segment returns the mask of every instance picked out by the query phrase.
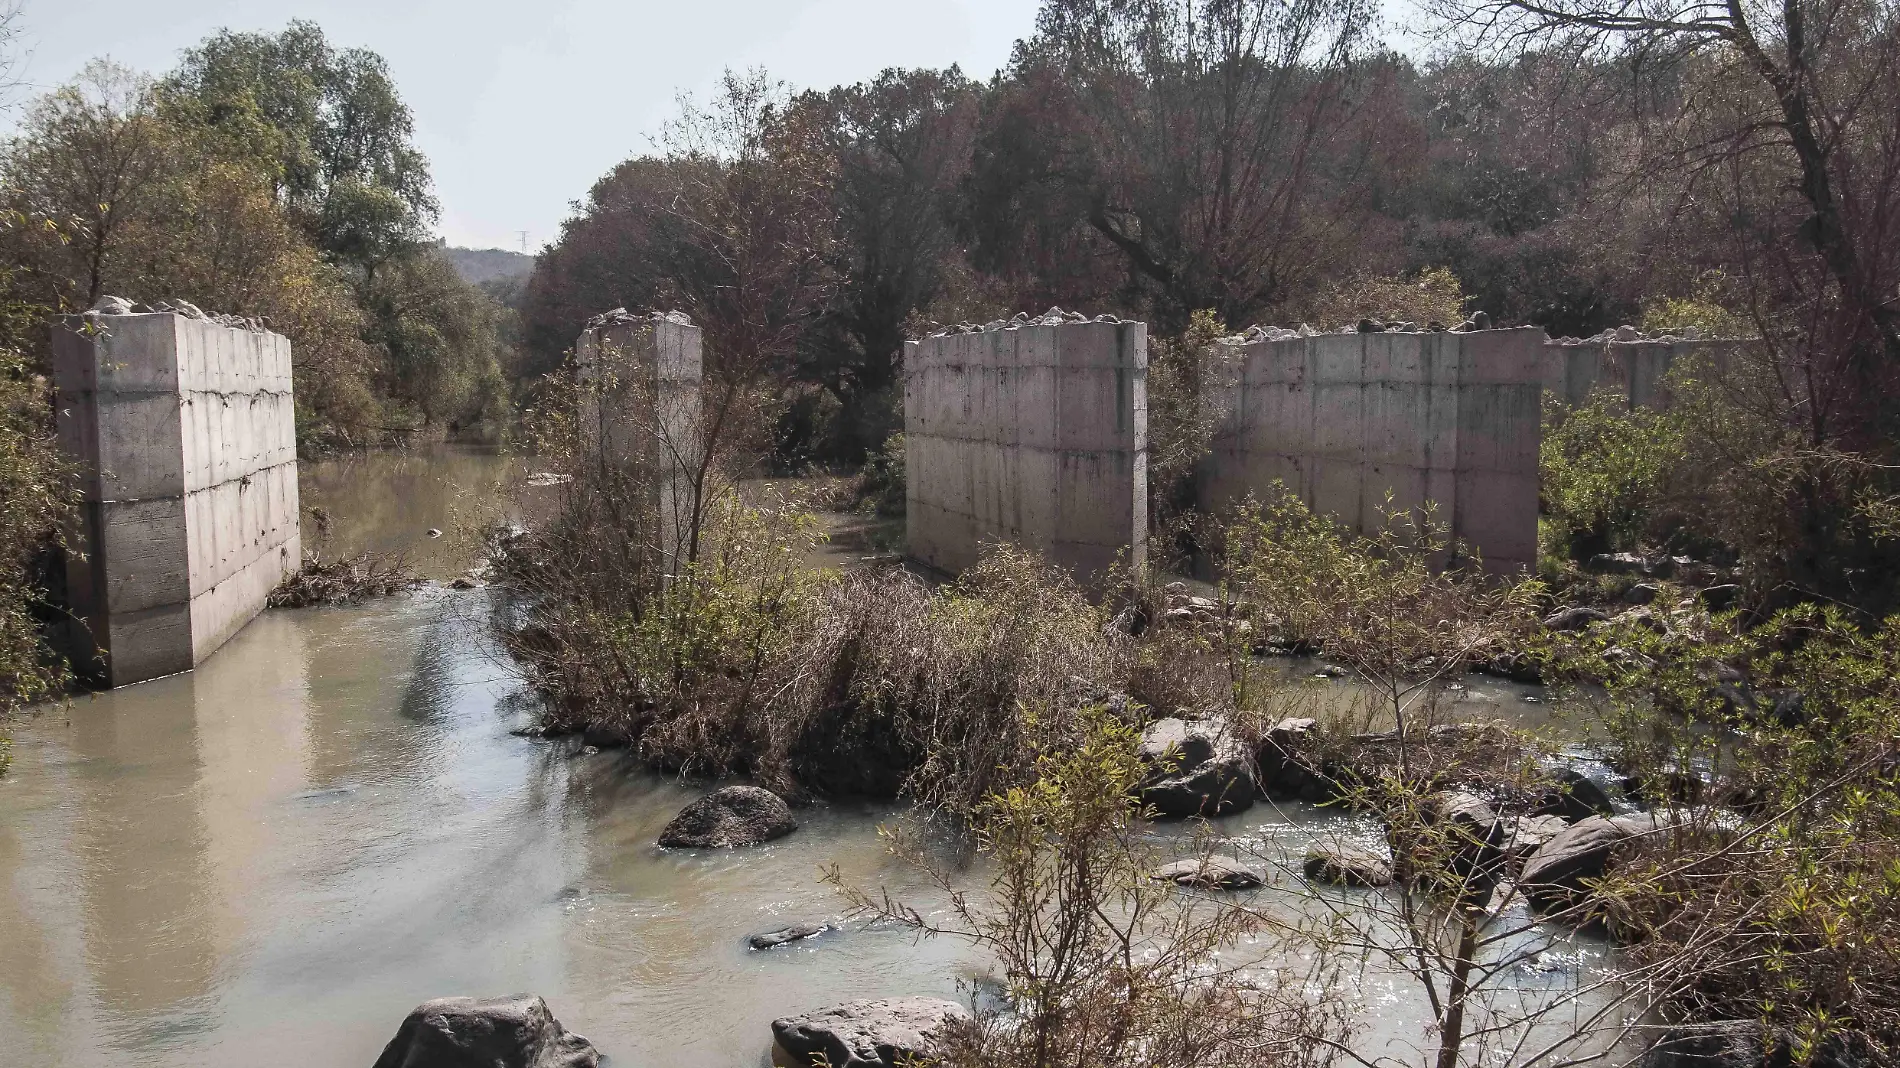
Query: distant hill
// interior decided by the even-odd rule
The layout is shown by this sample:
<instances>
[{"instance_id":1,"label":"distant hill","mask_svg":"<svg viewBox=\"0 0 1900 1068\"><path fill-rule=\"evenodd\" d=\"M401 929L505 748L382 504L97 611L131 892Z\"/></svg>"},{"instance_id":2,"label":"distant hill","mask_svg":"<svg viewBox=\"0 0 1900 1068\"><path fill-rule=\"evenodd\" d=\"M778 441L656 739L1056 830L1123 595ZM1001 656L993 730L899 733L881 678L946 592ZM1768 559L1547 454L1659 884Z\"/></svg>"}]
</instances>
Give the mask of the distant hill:
<instances>
[{"instance_id":1,"label":"distant hill","mask_svg":"<svg viewBox=\"0 0 1900 1068\"><path fill-rule=\"evenodd\" d=\"M525 278L532 273L536 260L534 256L498 248L484 249L461 248L443 245L441 251L464 281L478 285L490 282Z\"/></svg>"}]
</instances>

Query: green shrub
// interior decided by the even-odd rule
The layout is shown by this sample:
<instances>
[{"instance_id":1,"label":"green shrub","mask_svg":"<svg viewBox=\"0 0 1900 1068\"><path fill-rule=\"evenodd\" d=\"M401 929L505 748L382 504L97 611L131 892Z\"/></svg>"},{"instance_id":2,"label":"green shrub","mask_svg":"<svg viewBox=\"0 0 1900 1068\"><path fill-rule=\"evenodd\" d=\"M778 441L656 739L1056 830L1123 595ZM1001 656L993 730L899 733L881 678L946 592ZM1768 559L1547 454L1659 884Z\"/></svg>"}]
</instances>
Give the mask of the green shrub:
<instances>
[{"instance_id":1,"label":"green shrub","mask_svg":"<svg viewBox=\"0 0 1900 1068\"><path fill-rule=\"evenodd\" d=\"M0 348L0 503L0 578L0 724L24 706L55 696L69 681L68 663L43 641L43 617L50 611L40 568L61 545L61 531L77 500L75 483L58 452L52 431L46 381L29 373L19 353ZM0 730L0 773L4 773L7 761L5 733Z\"/></svg>"},{"instance_id":2,"label":"green shrub","mask_svg":"<svg viewBox=\"0 0 1900 1068\"><path fill-rule=\"evenodd\" d=\"M1351 1030L1347 1000L1335 995L1333 953L1297 955L1283 940L1284 923L1237 900L1186 892L1154 873L1167 857L1133 798L1147 769L1136 753L1140 724L1123 709L1091 704L1070 716L1075 731L1068 746L1038 755L1026 780L989 793L974 809L970 830L985 864L947 866L911 826L886 833L898 856L923 870L932 884L953 891L947 908L926 913L887 894L845 885L835 867L826 876L859 911L925 934L963 939L989 953L1004 984L1008 1009L983 1007L974 1026L945 1037L941 1063L956 1068L1053 1068L1062 1064L1123 1068L1198 1068L1209 1065L1321 1068L1334 1062L1337 1045ZM1211 840L1194 842L1189 857L1207 864L1216 846ZM987 885L964 887L973 870L987 875Z\"/></svg>"},{"instance_id":3,"label":"green shrub","mask_svg":"<svg viewBox=\"0 0 1900 1068\"><path fill-rule=\"evenodd\" d=\"M1428 267L1412 276L1377 276L1362 274L1345 279L1323 291L1305 313L1313 325L1325 330L1351 326L1366 316L1388 322L1410 321L1422 329L1435 322L1448 327L1462 322L1471 299L1464 291L1461 281L1448 267Z\"/></svg>"},{"instance_id":4,"label":"green shrub","mask_svg":"<svg viewBox=\"0 0 1900 1068\"><path fill-rule=\"evenodd\" d=\"M902 570L841 573L812 567L808 557L824 536L817 520L794 501L750 504L728 489L707 507L700 553L663 578L654 574L638 516L651 504L638 485L598 475L582 465L569 485L565 511L542 532L498 546L497 570L531 605L524 624L504 631L504 641L548 701L543 723L551 731L604 730L623 737L652 765L699 776L747 775L786 793L906 794L921 803L967 813L988 794L1032 774L1037 755L1068 743L1079 701L1122 683L1126 654L1101 609L1067 576L1028 553L1001 546L954 583L933 589ZM1025 709L1058 710L1033 717Z\"/></svg>"},{"instance_id":5,"label":"green shrub","mask_svg":"<svg viewBox=\"0 0 1900 1068\"><path fill-rule=\"evenodd\" d=\"M907 477L905 437L899 432L888 437L879 451L868 457L860 476L857 491L857 507L867 508L879 516L892 517L905 515L907 505Z\"/></svg>"},{"instance_id":6,"label":"green shrub","mask_svg":"<svg viewBox=\"0 0 1900 1068\"><path fill-rule=\"evenodd\" d=\"M1759 1020L1787 1036L1799 1052L1845 1047L1871 1052L1861 1063L1892 1063L1900 1047L1900 851L1900 616L1871 626L1838 606L1806 604L1785 610L1746 630L1740 614L1717 616L1698 633L1665 634L1634 624L1615 623L1579 636L1566 656L1570 670L1607 681L1600 723L1606 750L1652 804L1688 804L1684 826L1624 859L1599 891L1598 911L1627 946L1623 956L1655 988L1658 1013L1671 1020Z\"/></svg>"},{"instance_id":7,"label":"green shrub","mask_svg":"<svg viewBox=\"0 0 1900 1068\"><path fill-rule=\"evenodd\" d=\"M1646 408L1631 409L1624 397L1612 391L1599 390L1583 405L1571 409L1546 393L1540 461L1540 478L1544 520L1540 532L1546 539L1545 552L1574 559L1585 559L1597 553L1634 550L1657 518L1657 507L1664 499L1673 470L1685 459L1685 438L1678 420Z\"/></svg>"},{"instance_id":8,"label":"green shrub","mask_svg":"<svg viewBox=\"0 0 1900 1068\"><path fill-rule=\"evenodd\" d=\"M1209 451L1222 414L1208 401L1223 363L1234 350L1230 344L1221 344L1228 330L1212 311L1195 311L1187 328L1177 337L1152 339L1148 377L1149 443L1148 483L1150 523L1172 541L1182 541L1186 535L1175 526L1190 518L1195 505L1194 477L1198 466ZM1160 549L1192 547L1161 545Z\"/></svg>"}]
</instances>

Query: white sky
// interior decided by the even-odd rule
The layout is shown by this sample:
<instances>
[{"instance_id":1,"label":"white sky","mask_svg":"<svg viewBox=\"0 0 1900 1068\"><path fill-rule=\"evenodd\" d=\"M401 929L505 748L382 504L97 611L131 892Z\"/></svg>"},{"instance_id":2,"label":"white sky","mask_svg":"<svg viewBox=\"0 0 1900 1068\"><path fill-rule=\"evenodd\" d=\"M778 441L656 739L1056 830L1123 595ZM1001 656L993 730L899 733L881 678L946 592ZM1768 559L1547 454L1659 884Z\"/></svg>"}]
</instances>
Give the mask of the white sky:
<instances>
[{"instance_id":1,"label":"white sky","mask_svg":"<svg viewBox=\"0 0 1900 1068\"><path fill-rule=\"evenodd\" d=\"M91 58L102 56L157 75L173 67L179 53L219 28L276 31L294 17L321 24L333 46L363 46L383 54L415 119L418 143L429 157L442 209L440 230L452 245L519 249L524 228L530 252L554 237L570 205L614 164L649 147L648 138L674 110L677 90L706 95L725 68L761 67L798 87L824 87L871 78L884 68L961 66L972 77L986 78L1006 61L1013 42L1031 31L1037 0L542 0L532 3L467 0L314 0L293 4L241 0L24 0L19 18L29 56L22 71L31 92L69 80Z\"/></svg>"}]
</instances>

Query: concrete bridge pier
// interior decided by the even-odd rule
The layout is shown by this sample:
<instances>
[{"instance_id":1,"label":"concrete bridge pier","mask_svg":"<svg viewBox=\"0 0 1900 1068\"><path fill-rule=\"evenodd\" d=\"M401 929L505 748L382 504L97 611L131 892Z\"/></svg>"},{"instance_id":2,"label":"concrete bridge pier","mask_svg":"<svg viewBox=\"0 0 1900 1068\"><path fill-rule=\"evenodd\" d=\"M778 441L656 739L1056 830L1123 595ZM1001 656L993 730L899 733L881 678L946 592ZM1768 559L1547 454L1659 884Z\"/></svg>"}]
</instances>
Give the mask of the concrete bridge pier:
<instances>
[{"instance_id":1,"label":"concrete bridge pier","mask_svg":"<svg viewBox=\"0 0 1900 1068\"><path fill-rule=\"evenodd\" d=\"M301 565L295 425L290 346L287 339L243 322L166 311L68 316L52 329L59 445L81 470L82 509L67 570L69 600L80 623L73 636L77 660L115 687L193 668L264 608L269 592Z\"/></svg>"}]
</instances>

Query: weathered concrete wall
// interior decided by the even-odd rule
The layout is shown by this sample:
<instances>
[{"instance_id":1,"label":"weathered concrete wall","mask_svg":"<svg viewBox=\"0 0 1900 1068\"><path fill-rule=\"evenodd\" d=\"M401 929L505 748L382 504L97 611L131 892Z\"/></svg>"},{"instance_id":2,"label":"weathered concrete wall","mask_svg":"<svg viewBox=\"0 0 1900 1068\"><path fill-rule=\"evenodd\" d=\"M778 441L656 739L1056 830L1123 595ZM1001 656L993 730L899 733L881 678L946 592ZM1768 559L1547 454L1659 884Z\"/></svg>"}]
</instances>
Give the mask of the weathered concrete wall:
<instances>
[{"instance_id":1,"label":"weathered concrete wall","mask_svg":"<svg viewBox=\"0 0 1900 1068\"><path fill-rule=\"evenodd\" d=\"M1202 507L1215 511L1250 493L1262 494L1278 479L1310 505L1363 532L1379 529L1387 491L1396 506L1414 508L1431 499L1452 536L1477 550L1488 570L1503 572L1536 566L1542 330L1524 328L1469 332L1389 332L1267 337L1238 344L1211 396L1222 417L1211 454L1202 468L1199 489Z\"/></svg>"},{"instance_id":2,"label":"weathered concrete wall","mask_svg":"<svg viewBox=\"0 0 1900 1068\"><path fill-rule=\"evenodd\" d=\"M1669 403L1665 377L1678 360L1694 357L1707 359L1722 367L1746 341L1672 338L1635 338L1624 340L1601 337L1581 340L1572 338L1546 340L1542 358L1544 387L1569 405L1581 405L1598 386L1613 388L1627 399L1631 407L1667 408Z\"/></svg>"},{"instance_id":3,"label":"weathered concrete wall","mask_svg":"<svg viewBox=\"0 0 1900 1068\"><path fill-rule=\"evenodd\" d=\"M195 667L261 610L271 590L301 563L290 343L280 335L169 311L69 317L53 329L53 348L60 445L81 464L83 508L78 539L86 556L68 563L69 594L109 686L123 685Z\"/></svg>"},{"instance_id":4,"label":"weathered concrete wall","mask_svg":"<svg viewBox=\"0 0 1900 1068\"><path fill-rule=\"evenodd\" d=\"M1034 321L1023 317L972 332L945 333L905 345L905 419L908 553L913 559L950 574L975 564L989 543L1008 542L1034 549L1088 583L1099 579L1118 560L1145 567L1147 544L1147 335L1144 323L1052 313Z\"/></svg>"},{"instance_id":5,"label":"weathered concrete wall","mask_svg":"<svg viewBox=\"0 0 1900 1068\"><path fill-rule=\"evenodd\" d=\"M581 402L582 431L595 460L640 485L648 495L646 506L655 524L651 541L656 563L671 574L682 543L690 534L697 501L693 480L701 458L700 395L702 368L702 331L680 312L637 316L618 309L593 318L578 340L575 351L583 387Z\"/></svg>"}]
</instances>

